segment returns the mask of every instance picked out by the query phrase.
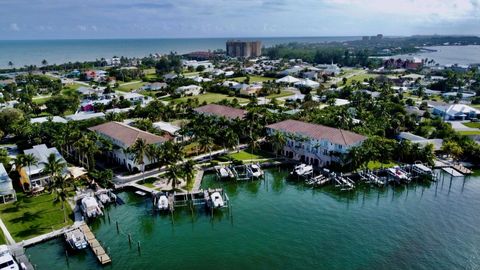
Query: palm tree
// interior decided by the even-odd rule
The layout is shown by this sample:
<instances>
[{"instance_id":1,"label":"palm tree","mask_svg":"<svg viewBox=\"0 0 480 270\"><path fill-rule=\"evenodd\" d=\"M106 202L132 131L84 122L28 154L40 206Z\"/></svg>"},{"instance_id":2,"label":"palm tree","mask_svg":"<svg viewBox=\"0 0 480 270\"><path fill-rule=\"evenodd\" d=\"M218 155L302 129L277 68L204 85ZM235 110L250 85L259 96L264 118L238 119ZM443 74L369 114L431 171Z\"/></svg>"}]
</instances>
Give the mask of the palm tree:
<instances>
[{"instance_id":1,"label":"palm tree","mask_svg":"<svg viewBox=\"0 0 480 270\"><path fill-rule=\"evenodd\" d=\"M208 135L204 135L198 138L198 143L201 151L210 153L209 154L209 158L211 159L211 150L214 142L212 137Z\"/></svg>"},{"instance_id":2,"label":"palm tree","mask_svg":"<svg viewBox=\"0 0 480 270\"><path fill-rule=\"evenodd\" d=\"M181 168L179 165L175 164L171 164L170 166L169 164L166 174L168 182L169 184L170 182L172 186L172 190L176 189L178 182L179 177L180 179L181 172Z\"/></svg>"},{"instance_id":3,"label":"palm tree","mask_svg":"<svg viewBox=\"0 0 480 270\"><path fill-rule=\"evenodd\" d=\"M68 197L68 188L71 184L73 179L65 176L60 175L55 177L54 186L53 184L54 189L53 190L55 194L55 197L54 202L61 202L64 216L64 222L66 222L66 211L65 202L67 201Z\"/></svg>"},{"instance_id":4,"label":"palm tree","mask_svg":"<svg viewBox=\"0 0 480 270\"><path fill-rule=\"evenodd\" d=\"M187 184L187 186L194 180L195 176L195 163L194 161L190 159L182 164L181 171L181 173Z\"/></svg>"},{"instance_id":5,"label":"palm tree","mask_svg":"<svg viewBox=\"0 0 480 270\"><path fill-rule=\"evenodd\" d=\"M22 159L22 164L23 162L24 166L27 166L29 170L29 178L31 174L31 166L34 166L38 164L38 159L32 154L25 154L21 157Z\"/></svg>"},{"instance_id":6,"label":"palm tree","mask_svg":"<svg viewBox=\"0 0 480 270\"><path fill-rule=\"evenodd\" d=\"M145 179L145 158L147 154L148 150L148 145L145 140L140 138L136 140L134 144L130 146L127 150L127 152L133 154L134 161L137 165L141 165L142 169L142 175L143 181L142 179L143 183Z\"/></svg>"},{"instance_id":7,"label":"palm tree","mask_svg":"<svg viewBox=\"0 0 480 270\"><path fill-rule=\"evenodd\" d=\"M268 137L268 141L269 140L276 155L277 158L278 156L278 152L284 147L287 142L286 136L281 132L276 131Z\"/></svg>"},{"instance_id":8,"label":"palm tree","mask_svg":"<svg viewBox=\"0 0 480 270\"><path fill-rule=\"evenodd\" d=\"M9 60L8 65L10 68L13 68L14 64L11 60L10 62Z\"/></svg>"},{"instance_id":9,"label":"palm tree","mask_svg":"<svg viewBox=\"0 0 480 270\"><path fill-rule=\"evenodd\" d=\"M47 158L47 160L48 161L40 163L45 166L44 167L41 173L45 173L49 175L50 179L48 183L49 184L49 188L52 188L54 184L55 178L56 176L60 176L63 171L66 167L67 164L62 160L55 155L55 153L51 153Z\"/></svg>"}]
</instances>

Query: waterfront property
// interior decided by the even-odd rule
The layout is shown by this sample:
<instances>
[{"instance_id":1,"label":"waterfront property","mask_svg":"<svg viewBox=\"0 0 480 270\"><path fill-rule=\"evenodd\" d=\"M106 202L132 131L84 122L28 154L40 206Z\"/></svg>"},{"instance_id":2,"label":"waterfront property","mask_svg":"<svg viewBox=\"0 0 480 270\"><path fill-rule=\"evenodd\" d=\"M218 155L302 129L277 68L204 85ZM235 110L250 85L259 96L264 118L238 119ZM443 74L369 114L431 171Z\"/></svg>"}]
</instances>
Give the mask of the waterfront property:
<instances>
[{"instance_id":1,"label":"waterfront property","mask_svg":"<svg viewBox=\"0 0 480 270\"><path fill-rule=\"evenodd\" d=\"M184 136L180 134L181 127L172 124L167 122L159 121L154 123L153 124L153 128L154 127L160 131L165 132L172 137L173 137L174 142L179 143L186 141L190 139L188 136Z\"/></svg>"},{"instance_id":2,"label":"waterfront property","mask_svg":"<svg viewBox=\"0 0 480 270\"><path fill-rule=\"evenodd\" d=\"M59 160L64 163L67 163L63 157L55 147L48 148L45 144L40 145L34 145L31 149L23 150L24 154L30 154L34 156L37 162L36 164L33 164L22 169L21 176L22 185L26 183L32 188L37 187L41 187L47 184L50 179L50 175L44 172L45 165L48 160L49 155L54 154L57 160ZM65 174L69 172L66 167L63 172Z\"/></svg>"},{"instance_id":3,"label":"waterfront property","mask_svg":"<svg viewBox=\"0 0 480 270\"><path fill-rule=\"evenodd\" d=\"M280 153L289 158L317 166L329 166L332 162L341 163L340 156L347 153L351 147L360 145L367 138L359 134L336 128L293 120L287 120L267 126L267 133L271 135L275 132L280 132L284 134L287 141Z\"/></svg>"},{"instance_id":4,"label":"waterfront property","mask_svg":"<svg viewBox=\"0 0 480 270\"><path fill-rule=\"evenodd\" d=\"M257 57L261 56L262 52L262 46L261 41L246 41L234 40L230 40L226 42L226 51L228 56L233 57L247 58L252 57Z\"/></svg>"},{"instance_id":5,"label":"waterfront property","mask_svg":"<svg viewBox=\"0 0 480 270\"><path fill-rule=\"evenodd\" d=\"M145 140L147 144L160 144L172 139L168 136L160 136L135 128L123 123L111 121L88 129L95 132L106 139L111 141L114 146L112 150L105 154L112 159L126 168L131 171L139 171L142 169L140 165L135 162L132 156L125 151L139 139ZM151 164L154 163L146 157L144 158L146 167Z\"/></svg>"},{"instance_id":6,"label":"waterfront property","mask_svg":"<svg viewBox=\"0 0 480 270\"><path fill-rule=\"evenodd\" d=\"M12 181L8 175L2 163L0 163L0 203L5 203L13 201L16 201L16 193L14 189L13 188Z\"/></svg>"},{"instance_id":7,"label":"waterfront property","mask_svg":"<svg viewBox=\"0 0 480 270\"><path fill-rule=\"evenodd\" d=\"M175 94L182 96L194 96L198 95L202 92L202 88L201 86L193 85L189 85L187 86L183 86L179 87L175 90Z\"/></svg>"},{"instance_id":8,"label":"waterfront property","mask_svg":"<svg viewBox=\"0 0 480 270\"><path fill-rule=\"evenodd\" d=\"M230 107L222 105L213 104L209 104L209 105L202 106L195 109L193 110L198 113L211 116L222 117L233 120L234 119L243 119L245 116L247 112L244 110Z\"/></svg>"}]
</instances>

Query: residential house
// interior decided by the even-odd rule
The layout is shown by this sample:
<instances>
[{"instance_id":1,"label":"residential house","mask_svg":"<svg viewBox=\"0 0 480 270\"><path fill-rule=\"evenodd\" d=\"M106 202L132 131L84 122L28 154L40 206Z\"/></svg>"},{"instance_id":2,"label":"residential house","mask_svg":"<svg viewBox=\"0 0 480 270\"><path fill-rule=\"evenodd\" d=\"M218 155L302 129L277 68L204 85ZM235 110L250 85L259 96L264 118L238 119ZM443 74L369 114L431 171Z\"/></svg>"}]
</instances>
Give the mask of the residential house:
<instances>
[{"instance_id":1,"label":"residential house","mask_svg":"<svg viewBox=\"0 0 480 270\"><path fill-rule=\"evenodd\" d=\"M0 164L0 203L5 203L9 202L16 201L16 193L13 187L12 181L8 175L6 170L3 164L1 162Z\"/></svg>"},{"instance_id":2,"label":"residential house","mask_svg":"<svg viewBox=\"0 0 480 270\"><path fill-rule=\"evenodd\" d=\"M190 85L186 86L179 87L175 90L175 94L183 96L194 96L198 95L202 92L202 88L201 86L193 85Z\"/></svg>"},{"instance_id":3,"label":"residential house","mask_svg":"<svg viewBox=\"0 0 480 270\"><path fill-rule=\"evenodd\" d=\"M427 139L423 137L407 132L401 132L397 137L398 140L402 141L404 140L409 141L415 144L419 144L420 146L424 147L429 144L432 144L434 147L434 151L440 151L443 143L443 139Z\"/></svg>"},{"instance_id":4,"label":"residential house","mask_svg":"<svg viewBox=\"0 0 480 270\"><path fill-rule=\"evenodd\" d=\"M245 116L247 112L245 110L234 108L227 106L215 104L210 104L203 106L193 109L197 113L211 116L222 117L233 120L234 119L243 119Z\"/></svg>"},{"instance_id":5,"label":"residential house","mask_svg":"<svg viewBox=\"0 0 480 270\"><path fill-rule=\"evenodd\" d=\"M453 105L440 106L436 106L433 110L433 114L441 117L445 120L466 120L474 118L478 118L480 115L480 110L474 108L464 104L451 104Z\"/></svg>"},{"instance_id":6,"label":"residential house","mask_svg":"<svg viewBox=\"0 0 480 270\"><path fill-rule=\"evenodd\" d=\"M34 124L35 123L42 123L50 121L56 123L67 123L67 120L62 117L58 116L49 116L47 117L39 117L30 119L30 123Z\"/></svg>"},{"instance_id":7,"label":"residential house","mask_svg":"<svg viewBox=\"0 0 480 270\"><path fill-rule=\"evenodd\" d=\"M271 135L275 132L281 132L287 137L287 143L281 151L281 154L289 158L293 159L316 166L327 166L333 163L342 163L341 156L347 154L352 147L357 146L367 139L365 136L341 129L335 128L293 120L287 120L267 126L267 133Z\"/></svg>"},{"instance_id":8,"label":"residential house","mask_svg":"<svg viewBox=\"0 0 480 270\"><path fill-rule=\"evenodd\" d=\"M184 136L179 133L181 129L181 127L172 124L167 122L160 121L158 122L153 123L153 127L160 131L167 133L172 137L174 142L179 143L181 143L190 139L188 136Z\"/></svg>"},{"instance_id":9,"label":"residential house","mask_svg":"<svg viewBox=\"0 0 480 270\"><path fill-rule=\"evenodd\" d=\"M211 62L207 61L186 60L185 59L184 61L183 59L182 64L185 68L193 68L195 71L198 67L202 66L204 67L204 71L211 71L214 69L214 65Z\"/></svg>"},{"instance_id":10,"label":"residential house","mask_svg":"<svg viewBox=\"0 0 480 270\"><path fill-rule=\"evenodd\" d=\"M40 145L34 145L31 149L23 150L24 154L30 154L34 156L38 163L35 165L28 166L22 169L23 172L23 169L25 174L23 177L21 174L21 178L22 183L28 183L30 187L34 187L43 186L47 184L50 180L50 176L43 171L45 167L45 163L48 161L48 157L52 154L54 154L57 160L61 160L62 162L67 163L63 157L55 147L48 148L44 143ZM65 167L64 174L68 173L67 167L66 169Z\"/></svg>"},{"instance_id":11,"label":"residential house","mask_svg":"<svg viewBox=\"0 0 480 270\"><path fill-rule=\"evenodd\" d=\"M137 140L141 139L145 140L147 144L161 144L171 139L169 136L159 136L136 128L123 123L113 121L89 128L89 130L95 132L104 138L110 141L114 146L112 150L104 154L109 158L117 163L122 165L130 171L141 171L143 167L135 162L133 154L128 153L127 149L133 145ZM145 167L151 165L153 161L144 156Z\"/></svg>"},{"instance_id":12,"label":"residential house","mask_svg":"<svg viewBox=\"0 0 480 270\"><path fill-rule=\"evenodd\" d=\"M168 85L166 83L160 82L156 82L154 83L150 83L143 86L143 90L148 91L158 91L163 89L167 87Z\"/></svg>"}]
</instances>

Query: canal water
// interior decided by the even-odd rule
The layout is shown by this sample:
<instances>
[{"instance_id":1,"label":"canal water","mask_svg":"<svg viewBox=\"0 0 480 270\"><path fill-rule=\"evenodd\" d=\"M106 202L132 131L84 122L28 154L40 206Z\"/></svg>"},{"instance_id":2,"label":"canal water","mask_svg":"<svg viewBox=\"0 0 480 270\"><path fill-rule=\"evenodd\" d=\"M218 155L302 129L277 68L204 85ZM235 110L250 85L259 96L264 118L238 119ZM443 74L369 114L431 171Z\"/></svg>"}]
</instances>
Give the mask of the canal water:
<instances>
[{"instance_id":1,"label":"canal water","mask_svg":"<svg viewBox=\"0 0 480 270\"><path fill-rule=\"evenodd\" d=\"M313 190L303 185L284 180L289 172L271 169L266 171L266 180L246 183L217 183L212 175L206 175L202 186L207 187L223 187L230 197L232 208L215 213L213 217L203 210L197 210L192 214L189 208L175 212L174 216L154 214L150 201L131 192L124 192L120 194L127 204L109 208L107 215L91 224L92 230L109 251L113 262L106 269L294 269L475 269L480 267L480 178L452 179L448 176L442 177L439 182L427 184L412 184L408 186L379 188L365 186L349 192L339 192L330 187ZM32 261L39 269L101 269L91 251L69 254L67 260L62 239L57 239L26 249ZM117 233L116 224L117 220L121 231ZM130 245L128 239L129 232L132 240Z\"/></svg>"}]
</instances>

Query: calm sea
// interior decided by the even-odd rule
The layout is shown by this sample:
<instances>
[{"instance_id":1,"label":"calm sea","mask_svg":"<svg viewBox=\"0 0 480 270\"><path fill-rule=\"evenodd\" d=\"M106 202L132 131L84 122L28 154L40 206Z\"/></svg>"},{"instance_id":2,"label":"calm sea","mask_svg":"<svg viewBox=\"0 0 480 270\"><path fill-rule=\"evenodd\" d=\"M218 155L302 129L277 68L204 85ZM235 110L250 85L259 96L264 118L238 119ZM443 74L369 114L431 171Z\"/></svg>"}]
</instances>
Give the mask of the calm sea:
<instances>
[{"instance_id":1,"label":"calm sea","mask_svg":"<svg viewBox=\"0 0 480 270\"><path fill-rule=\"evenodd\" d=\"M201 39L115 39L93 40L32 40L12 41L0 40L0 67L8 67L8 62L12 61L16 67L21 67L25 65L40 65L43 59L47 60L49 64L93 60L103 58L110 58L114 56L140 57L155 53L168 53L173 52L182 53L186 53L198 50L207 50L224 49L227 38L207 38ZM360 39L360 37L296 37L284 38L242 38L242 40L261 40L264 46L270 46L278 44L294 42L307 43L313 43L335 41L347 41Z\"/></svg>"},{"instance_id":2,"label":"calm sea","mask_svg":"<svg viewBox=\"0 0 480 270\"><path fill-rule=\"evenodd\" d=\"M107 209L106 216L93 221L90 225L96 236L110 252L113 264L104 268L99 265L91 251L71 253L66 261L64 241L60 238L37 245L27 249L28 256L39 270L78 269L311 269L480 269L480 177L450 179L449 175L444 175L435 183L414 183L404 186L377 188L362 185L352 192L339 192L332 186L314 190L287 180L288 171L271 169L266 171L266 180L242 183L228 182L217 182L212 175L206 175L202 187L223 187L231 201L231 213L227 210L215 212L213 217L200 207L192 212L189 207L175 209L173 216L153 214L150 198L142 198L131 192L118 194L127 204ZM128 234L131 234L132 246L129 245ZM119 234L116 228L116 220L119 225ZM139 253L137 248L139 241L141 248Z\"/></svg>"},{"instance_id":3,"label":"calm sea","mask_svg":"<svg viewBox=\"0 0 480 270\"><path fill-rule=\"evenodd\" d=\"M468 46L441 46L427 47L427 49L436 50L433 52L424 52L415 54L403 55L398 55L393 57L402 58L412 56L418 57L423 59L427 58L430 59L434 59L436 63L443 65L451 65L455 64L462 65L476 64L480 63L480 45L472 45Z\"/></svg>"}]
</instances>

